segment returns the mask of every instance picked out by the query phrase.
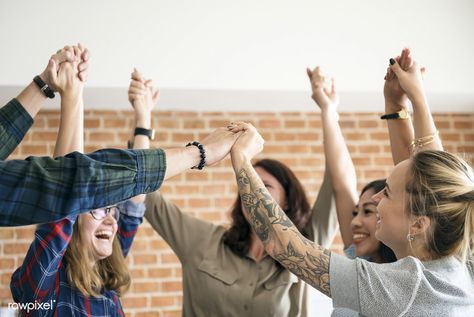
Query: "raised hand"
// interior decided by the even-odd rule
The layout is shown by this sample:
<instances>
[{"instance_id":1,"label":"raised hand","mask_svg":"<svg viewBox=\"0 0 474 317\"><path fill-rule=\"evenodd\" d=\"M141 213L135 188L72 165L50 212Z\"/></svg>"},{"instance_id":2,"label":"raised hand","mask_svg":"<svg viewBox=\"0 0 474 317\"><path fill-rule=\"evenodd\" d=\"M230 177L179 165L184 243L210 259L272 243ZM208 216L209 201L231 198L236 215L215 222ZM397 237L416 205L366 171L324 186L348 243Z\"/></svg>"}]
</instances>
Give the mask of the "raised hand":
<instances>
[{"instance_id":1,"label":"raised hand","mask_svg":"<svg viewBox=\"0 0 474 317\"><path fill-rule=\"evenodd\" d=\"M131 80L128 92L129 101L134 109L137 120L140 121L149 118L151 119L151 112L157 103L159 98L159 91L153 85L152 80L145 80L142 74L135 68L131 75Z\"/></svg>"},{"instance_id":2,"label":"raised hand","mask_svg":"<svg viewBox=\"0 0 474 317\"><path fill-rule=\"evenodd\" d=\"M393 71L388 66L387 71L385 78L384 91L383 89L386 105L386 112L389 113L398 111L402 108L407 108L407 97L400 85L398 79ZM398 62L402 69L407 70L413 65L413 61L410 50L408 48L404 48L401 53L402 54L394 59Z\"/></svg>"},{"instance_id":3,"label":"raised hand","mask_svg":"<svg viewBox=\"0 0 474 317\"><path fill-rule=\"evenodd\" d=\"M339 102L339 98L336 92L334 78L328 79L324 74L318 65L312 72L308 67L307 70L307 74L311 84L312 92L312 99L315 101L322 111L334 110L335 112Z\"/></svg>"},{"instance_id":4,"label":"raised hand","mask_svg":"<svg viewBox=\"0 0 474 317\"><path fill-rule=\"evenodd\" d=\"M79 74L79 65L84 48L77 46L73 46L66 49L67 55L72 54L72 61L62 62L56 74L53 70L53 75L51 79L54 86L61 96L62 99L66 96L76 98L82 96L83 86L84 88L84 82L80 79ZM53 59L54 65L56 63Z\"/></svg>"},{"instance_id":5,"label":"raised hand","mask_svg":"<svg viewBox=\"0 0 474 317\"><path fill-rule=\"evenodd\" d=\"M263 150L264 140L253 125L249 123L241 122L231 124L228 128L229 130L235 133L241 133L241 134L236 141L231 150L232 157L239 156L246 160L251 160L252 158Z\"/></svg>"},{"instance_id":6,"label":"raised hand","mask_svg":"<svg viewBox=\"0 0 474 317\"><path fill-rule=\"evenodd\" d=\"M54 91L58 91L58 87L56 85L57 76L60 69L60 65L65 62L77 62L77 75L81 81L86 82L88 75L89 64L88 63L90 56L88 49L83 47L80 43L76 46L66 46L55 53L51 56L45 69L40 75L43 81ZM80 52L78 56L75 55L78 50Z\"/></svg>"},{"instance_id":7,"label":"raised hand","mask_svg":"<svg viewBox=\"0 0 474 317\"><path fill-rule=\"evenodd\" d=\"M405 62L409 65L404 65L400 63L395 59L390 59L390 69L394 74L402 91L406 94L412 103L416 103L416 101L423 100L425 99L425 94L423 82L423 73L425 72L425 68L420 66L417 62L412 60L410 56L407 59L409 63ZM408 66L405 70L403 66ZM410 50L406 49L404 50L408 50L408 55Z\"/></svg>"}]
</instances>

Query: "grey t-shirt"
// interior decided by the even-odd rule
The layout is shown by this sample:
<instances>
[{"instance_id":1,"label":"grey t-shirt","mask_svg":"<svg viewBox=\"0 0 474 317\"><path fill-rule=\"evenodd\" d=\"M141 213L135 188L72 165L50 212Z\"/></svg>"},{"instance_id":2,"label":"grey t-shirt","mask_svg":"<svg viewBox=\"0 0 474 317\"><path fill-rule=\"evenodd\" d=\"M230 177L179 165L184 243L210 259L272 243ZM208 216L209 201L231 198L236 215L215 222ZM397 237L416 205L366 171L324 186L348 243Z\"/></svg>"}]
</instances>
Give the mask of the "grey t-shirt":
<instances>
[{"instance_id":1,"label":"grey t-shirt","mask_svg":"<svg viewBox=\"0 0 474 317\"><path fill-rule=\"evenodd\" d=\"M330 284L334 307L345 307L356 311L365 316L469 316L474 316L474 265L472 257L465 265L454 257L448 257L437 260L423 262L413 257L407 257L393 263L381 264L374 263L359 259L351 260L333 253L330 262Z\"/></svg>"}]
</instances>

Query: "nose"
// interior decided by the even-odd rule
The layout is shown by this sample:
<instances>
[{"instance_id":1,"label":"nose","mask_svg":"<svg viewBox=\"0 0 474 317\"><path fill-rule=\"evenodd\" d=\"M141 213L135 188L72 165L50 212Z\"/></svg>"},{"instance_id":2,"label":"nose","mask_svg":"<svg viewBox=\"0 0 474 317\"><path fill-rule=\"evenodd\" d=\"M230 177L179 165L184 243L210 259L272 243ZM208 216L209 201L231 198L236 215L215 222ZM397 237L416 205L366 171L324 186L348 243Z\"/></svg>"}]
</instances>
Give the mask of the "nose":
<instances>
[{"instance_id":1,"label":"nose","mask_svg":"<svg viewBox=\"0 0 474 317\"><path fill-rule=\"evenodd\" d=\"M356 213L358 214L356 216L352 218L351 223L351 228L354 228L361 227L361 224L360 213Z\"/></svg>"},{"instance_id":2,"label":"nose","mask_svg":"<svg viewBox=\"0 0 474 317\"><path fill-rule=\"evenodd\" d=\"M115 219L112 214L113 213L108 213L104 219L103 218L103 223L107 223L111 224L117 221Z\"/></svg>"}]
</instances>

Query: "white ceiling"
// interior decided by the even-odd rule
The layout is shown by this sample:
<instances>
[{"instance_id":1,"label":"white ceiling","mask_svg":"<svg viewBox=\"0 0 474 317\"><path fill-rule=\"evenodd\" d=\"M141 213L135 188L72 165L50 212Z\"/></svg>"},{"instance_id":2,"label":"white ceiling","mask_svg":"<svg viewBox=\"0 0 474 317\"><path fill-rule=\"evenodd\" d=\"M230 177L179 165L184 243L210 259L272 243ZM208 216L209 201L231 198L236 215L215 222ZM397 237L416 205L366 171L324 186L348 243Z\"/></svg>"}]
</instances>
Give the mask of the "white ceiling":
<instances>
[{"instance_id":1,"label":"white ceiling","mask_svg":"<svg viewBox=\"0 0 474 317\"><path fill-rule=\"evenodd\" d=\"M132 67L136 66L165 91L171 91L177 96L194 91L209 92L208 98L218 104L226 104L233 92L238 93L243 106L257 96L271 104L275 102L271 95L300 96L289 100L287 104L301 103L302 97L307 98L309 88L304 67L320 64L336 78L339 90L349 96L368 96L378 104L382 102L381 93L384 73L389 57L396 56L404 45L410 47L418 60L428 68L426 79L427 90L434 96L441 96L442 101L434 101L441 105L453 96L459 99L458 105L474 105L474 40L474 0L401 0L397 1L363 0L359 1L295 0L291 1L267 0L242 1L215 0L186 1L146 0L126 1L122 0L80 1L59 0L39 1L16 0L0 2L0 38L2 42L0 53L0 86L23 86L37 73L41 71L50 55L65 44L80 42L89 47L92 57L88 87L127 87ZM180 105L179 100L163 95L170 106Z\"/></svg>"}]
</instances>

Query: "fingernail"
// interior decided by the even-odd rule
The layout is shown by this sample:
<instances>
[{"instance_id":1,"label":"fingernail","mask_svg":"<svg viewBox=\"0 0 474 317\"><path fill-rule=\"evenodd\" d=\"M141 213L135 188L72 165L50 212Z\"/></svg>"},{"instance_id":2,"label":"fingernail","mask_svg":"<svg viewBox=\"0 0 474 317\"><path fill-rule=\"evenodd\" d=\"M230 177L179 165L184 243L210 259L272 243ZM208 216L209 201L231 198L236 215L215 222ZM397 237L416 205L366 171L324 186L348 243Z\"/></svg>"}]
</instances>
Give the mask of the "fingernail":
<instances>
[{"instance_id":1,"label":"fingernail","mask_svg":"<svg viewBox=\"0 0 474 317\"><path fill-rule=\"evenodd\" d=\"M395 60L392 58L390 58L389 61L390 65L394 65L395 64Z\"/></svg>"}]
</instances>

